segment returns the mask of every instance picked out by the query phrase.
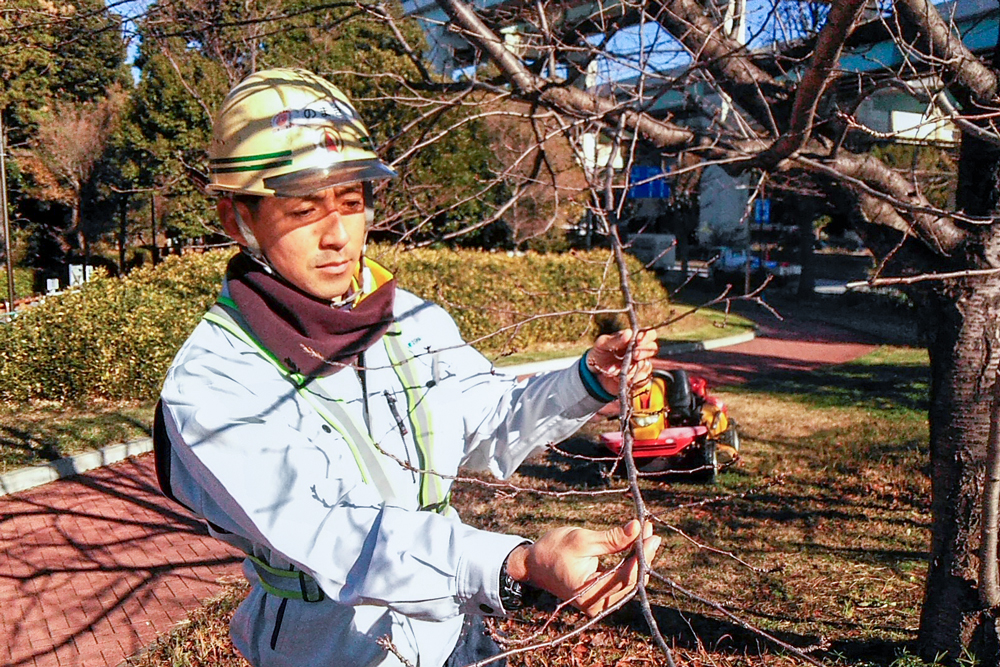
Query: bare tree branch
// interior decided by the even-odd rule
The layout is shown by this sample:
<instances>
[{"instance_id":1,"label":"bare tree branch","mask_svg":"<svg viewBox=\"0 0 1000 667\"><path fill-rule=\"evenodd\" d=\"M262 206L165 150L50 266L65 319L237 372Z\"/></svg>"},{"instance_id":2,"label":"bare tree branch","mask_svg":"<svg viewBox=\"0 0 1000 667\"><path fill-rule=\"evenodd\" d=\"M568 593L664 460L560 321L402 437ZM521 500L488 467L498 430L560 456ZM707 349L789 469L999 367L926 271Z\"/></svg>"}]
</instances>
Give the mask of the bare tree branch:
<instances>
[{"instance_id":1,"label":"bare tree branch","mask_svg":"<svg viewBox=\"0 0 1000 667\"><path fill-rule=\"evenodd\" d=\"M521 95L528 99L536 98L543 104L575 115L585 113L604 120L607 124L612 125L617 117L622 116L629 130L640 132L659 148L675 148L693 145L696 141L696 135L692 130L654 119L648 115L633 111L627 106L621 106L573 87L554 86L548 81L531 73L523 63L463 0L439 0L438 4L464 32L464 36L490 55L491 59L501 68Z\"/></svg>"},{"instance_id":2,"label":"bare tree branch","mask_svg":"<svg viewBox=\"0 0 1000 667\"><path fill-rule=\"evenodd\" d=\"M829 15L817 42L810 65L797 86L789 127L761 157L761 162L767 165L774 165L803 147L809 139L816 110L826 88L833 76L834 66L838 63L845 41L853 29L861 10L866 6L868 0L846 0L832 4Z\"/></svg>"},{"instance_id":3,"label":"bare tree branch","mask_svg":"<svg viewBox=\"0 0 1000 667\"><path fill-rule=\"evenodd\" d=\"M704 63L722 89L775 137L781 134L778 119L784 115L780 110L775 114L771 107L787 105L789 98L789 89L751 61L745 46L726 36L714 25L706 14L702 5L695 0L651 0L650 7L652 17L694 54L700 63Z\"/></svg>"},{"instance_id":4,"label":"bare tree branch","mask_svg":"<svg viewBox=\"0 0 1000 667\"><path fill-rule=\"evenodd\" d=\"M928 0L894 0L893 4L899 16L918 32L918 43L924 47L924 54L938 63L952 76L955 84L981 102L995 102L1000 84L996 73L987 66L965 46L960 36L955 34L934 5Z\"/></svg>"}]
</instances>

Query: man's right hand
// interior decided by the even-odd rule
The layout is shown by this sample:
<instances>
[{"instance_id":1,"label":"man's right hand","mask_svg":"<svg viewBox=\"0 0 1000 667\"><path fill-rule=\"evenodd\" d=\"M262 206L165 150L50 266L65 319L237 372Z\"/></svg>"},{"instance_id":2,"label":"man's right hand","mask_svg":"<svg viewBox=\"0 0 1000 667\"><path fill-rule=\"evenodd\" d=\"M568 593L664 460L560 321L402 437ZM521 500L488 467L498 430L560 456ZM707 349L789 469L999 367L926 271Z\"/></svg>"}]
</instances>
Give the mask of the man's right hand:
<instances>
[{"instance_id":1,"label":"man's right hand","mask_svg":"<svg viewBox=\"0 0 1000 667\"><path fill-rule=\"evenodd\" d=\"M619 553L630 547L639 538L640 521L632 520L623 526L604 531L595 531L572 527L557 528L545 534L535 544L518 546L508 557L507 570L511 577L543 589L563 600L573 600L573 604L592 618L618 602L635 587L638 577L638 561L634 553L618 565L600 569L599 557ZM643 532L643 547L646 561L650 566L662 539L653 535L653 525L646 521Z\"/></svg>"}]
</instances>

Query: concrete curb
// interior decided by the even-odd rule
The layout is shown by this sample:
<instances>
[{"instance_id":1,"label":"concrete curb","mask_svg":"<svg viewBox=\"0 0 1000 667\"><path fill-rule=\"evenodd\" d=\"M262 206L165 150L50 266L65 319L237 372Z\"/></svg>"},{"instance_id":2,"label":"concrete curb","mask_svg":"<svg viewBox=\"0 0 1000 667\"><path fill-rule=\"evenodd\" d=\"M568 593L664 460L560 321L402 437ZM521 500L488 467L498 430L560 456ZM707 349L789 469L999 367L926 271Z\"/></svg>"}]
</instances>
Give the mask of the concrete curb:
<instances>
[{"instance_id":1,"label":"concrete curb","mask_svg":"<svg viewBox=\"0 0 1000 667\"><path fill-rule=\"evenodd\" d=\"M37 487L47 483L119 462L129 457L152 451L153 446L151 437L107 446L95 451L87 452L70 457L62 458L52 462L12 471L0 476L0 496L11 494Z\"/></svg>"},{"instance_id":2,"label":"concrete curb","mask_svg":"<svg viewBox=\"0 0 1000 667\"><path fill-rule=\"evenodd\" d=\"M721 338L703 341L681 342L661 346L658 353L657 358L662 358L692 352L717 349L744 343L749 342L755 339L756 335L755 331L749 331L743 333Z\"/></svg>"},{"instance_id":3,"label":"concrete curb","mask_svg":"<svg viewBox=\"0 0 1000 667\"><path fill-rule=\"evenodd\" d=\"M52 462L12 471L0 476L0 497L34 488L47 483L119 462L127 458L153 451L152 438L143 438L107 446L98 450L56 460ZM660 346L658 358L695 351L708 350L749 342L755 338L755 333L751 332L705 341L666 344ZM578 361L579 356L569 357L509 366L497 367L499 372L520 376L568 368Z\"/></svg>"}]
</instances>

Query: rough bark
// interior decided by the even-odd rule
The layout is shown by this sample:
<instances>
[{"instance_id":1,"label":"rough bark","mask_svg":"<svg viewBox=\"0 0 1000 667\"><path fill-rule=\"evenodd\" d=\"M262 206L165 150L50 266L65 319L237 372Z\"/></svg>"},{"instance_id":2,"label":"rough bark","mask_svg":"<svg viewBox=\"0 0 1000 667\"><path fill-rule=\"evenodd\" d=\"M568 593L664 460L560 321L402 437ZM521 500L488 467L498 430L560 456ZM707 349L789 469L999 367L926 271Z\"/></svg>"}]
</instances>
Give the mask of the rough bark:
<instances>
[{"instance_id":1,"label":"rough bark","mask_svg":"<svg viewBox=\"0 0 1000 667\"><path fill-rule=\"evenodd\" d=\"M979 600L986 608L1000 606L1000 575L998 568L998 530L1000 530L1000 383L995 380L990 415L990 428L987 448L986 471L982 505L983 519L980 553L979 584Z\"/></svg>"},{"instance_id":2,"label":"rough bark","mask_svg":"<svg viewBox=\"0 0 1000 667\"><path fill-rule=\"evenodd\" d=\"M929 299L924 319L930 326L928 347L931 358L932 401L930 409L930 437L933 533L925 599L921 617L920 646L926 659L945 652L953 659L961 656L964 648L974 653L985 667L998 666L997 610L984 609L978 594L978 558L985 451L989 428L989 403L997 368L1000 307L1000 279L993 277L971 278L948 289L941 289Z\"/></svg>"},{"instance_id":3,"label":"rough bark","mask_svg":"<svg viewBox=\"0 0 1000 667\"><path fill-rule=\"evenodd\" d=\"M933 287L923 320L928 326L932 381L930 414L930 468L933 494L931 554L920 631L921 651L927 659L943 653L958 659L964 649L971 652L987 667L1000 666L1000 638L997 608L990 609L981 601L979 586L984 480L992 398L1000 353L1000 278L996 274L969 278ZM962 142L956 206L968 215L996 215L1000 209L1000 150L967 133ZM998 262L1000 230L996 223L969 230L966 242L937 264L954 269L993 268Z\"/></svg>"}]
</instances>

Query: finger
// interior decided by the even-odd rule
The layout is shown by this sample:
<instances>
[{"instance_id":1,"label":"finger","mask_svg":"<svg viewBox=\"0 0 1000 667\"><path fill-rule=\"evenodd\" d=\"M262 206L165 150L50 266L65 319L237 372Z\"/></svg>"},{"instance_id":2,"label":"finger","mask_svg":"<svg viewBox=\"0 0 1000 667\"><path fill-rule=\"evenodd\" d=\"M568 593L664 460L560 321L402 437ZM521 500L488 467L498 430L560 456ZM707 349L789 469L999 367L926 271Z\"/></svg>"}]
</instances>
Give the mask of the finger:
<instances>
[{"instance_id":1,"label":"finger","mask_svg":"<svg viewBox=\"0 0 1000 667\"><path fill-rule=\"evenodd\" d=\"M624 350L633 337L633 333L631 329L624 329L606 336L602 336L595 345L608 352L619 354ZM601 346L602 338L604 344Z\"/></svg>"},{"instance_id":2,"label":"finger","mask_svg":"<svg viewBox=\"0 0 1000 667\"><path fill-rule=\"evenodd\" d=\"M634 554L623 561L621 565L615 573L614 583L606 587L607 595L612 598L611 605L622 598L635 586L638 579L639 565L638 557ZM643 553L647 567L646 582L649 577L648 571L652 569L652 562L662 542L662 537L652 535L652 523L646 523L644 527Z\"/></svg>"},{"instance_id":3,"label":"finger","mask_svg":"<svg viewBox=\"0 0 1000 667\"><path fill-rule=\"evenodd\" d=\"M656 329L649 329L641 332L638 339L636 346L639 347L647 348L655 345L657 338L657 333Z\"/></svg>"},{"instance_id":4,"label":"finger","mask_svg":"<svg viewBox=\"0 0 1000 667\"><path fill-rule=\"evenodd\" d=\"M641 532L638 520L632 520L621 526L617 526L605 531L598 531L594 533L595 540L592 545L590 555L594 556L615 554L622 551L635 542Z\"/></svg>"},{"instance_id":5,"label":"finger","mask_svg":"<svg viewBox=\"0 0 1000 667\"><path fill-rule=\"evenodd\" d=\"M616 568L595 573L581 589L581 593L576 602L576 606L592 617L614 605L632 592L638 579L639 564L637 558L634 554L620 563ZM652 569L652 562L662 542L661 536L652 535L653 527L648 521L643 528L644 539L643 544L643 551L648 569ZM648 570L644 581L648 582L649 577ZM637 520L630 523L638 524Z\"/></svg>"},{"instance_id":6,"label":"finger","mask_svg":"<svg viewBox=\"0 0 1000 667\"><path fill-rule=\"evenodd\" d=\"M651 569L653 560L662 543L662 537L655 535L651 535L643 540L643 551L646 562L647 562Z\"/></svg>"},{"instance_id":7,"label":"finger","mask_svg":"<svg viewBox=\"0 0 1000 667\"><path fill-rule=\"evenodd\" d=\"M658 351L658 346L656 332L654 331L645 332L638 342L635 349L635 356L638 358L649 358L655 356Z\"/></svg>"},{"instance_id":8,"label":"finger","mask_svg":"<svg viewBox=\"0 0 1000 667\"><path fill-rule=\"evenodd\" d=\"M653 365L650 359L644 359L632 365L630 369L629 376L630 379L646 378L652 374Z\"/></svg>"},{"instance_id":9,"label":"finger","mask_svg":"<svg viewBox=\"0 0 1000 667\"><path fill-rule=\"evenodd\" d=\"M605 571L597 573L596 578L583 588L580 595L575 602L576 606L589 616L593 617L616 604L633 591L638 575L638 564L634 555L620 563L614 571Z\"/></svg>"}]
</instances>

